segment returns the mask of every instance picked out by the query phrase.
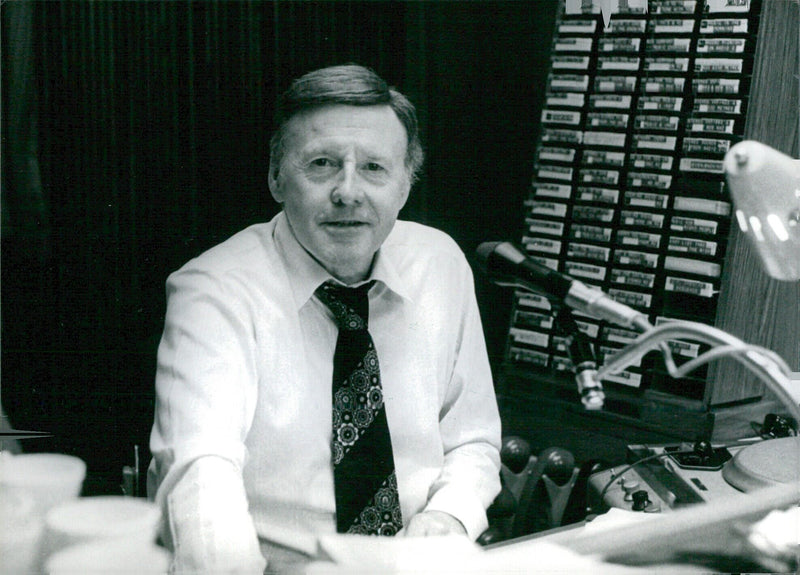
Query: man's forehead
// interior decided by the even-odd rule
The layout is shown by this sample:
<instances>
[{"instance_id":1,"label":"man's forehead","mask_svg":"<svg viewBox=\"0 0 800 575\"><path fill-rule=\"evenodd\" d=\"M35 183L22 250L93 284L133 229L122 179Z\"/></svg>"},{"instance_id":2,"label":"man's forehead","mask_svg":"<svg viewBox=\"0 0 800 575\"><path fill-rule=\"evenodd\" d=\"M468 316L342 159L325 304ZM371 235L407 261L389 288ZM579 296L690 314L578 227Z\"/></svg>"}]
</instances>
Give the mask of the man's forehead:
<instances>
[{"instance_id":1,"label":"man's forehead","mask_svg":"<svg viewBox=\"0 0 800 575\"><path fill-rule=\"evenodd\" d=\"M407 135L404 127L389 105L361 106L331 105L304 111L293 117L287 124L287 136L299 138L304 146L330 145L343 144L352 139L357 139L372 145L390 148L396 145L407 146Z\"/></svg>"}]
</instances>

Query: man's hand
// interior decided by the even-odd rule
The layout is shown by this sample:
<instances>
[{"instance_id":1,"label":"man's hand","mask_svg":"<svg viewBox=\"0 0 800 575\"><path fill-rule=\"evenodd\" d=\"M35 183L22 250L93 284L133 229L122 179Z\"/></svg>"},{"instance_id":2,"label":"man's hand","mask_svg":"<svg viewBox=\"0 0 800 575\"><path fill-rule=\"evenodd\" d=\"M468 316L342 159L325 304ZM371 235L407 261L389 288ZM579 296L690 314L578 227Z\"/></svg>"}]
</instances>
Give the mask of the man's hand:
<instances>
[{"instance_id":1,"label":"man's hand","mask_svg":"<svg viewBox=\"0 0 800 575\"><path fill-rule=\"evenodd\" d=\"M417 514L411 518L407 527L400 532L404 535L422 537L457 534L467 536L466 530L461 522L453 516L445 512L439 511L428 511Z\"/></svg>"}]
</instances>

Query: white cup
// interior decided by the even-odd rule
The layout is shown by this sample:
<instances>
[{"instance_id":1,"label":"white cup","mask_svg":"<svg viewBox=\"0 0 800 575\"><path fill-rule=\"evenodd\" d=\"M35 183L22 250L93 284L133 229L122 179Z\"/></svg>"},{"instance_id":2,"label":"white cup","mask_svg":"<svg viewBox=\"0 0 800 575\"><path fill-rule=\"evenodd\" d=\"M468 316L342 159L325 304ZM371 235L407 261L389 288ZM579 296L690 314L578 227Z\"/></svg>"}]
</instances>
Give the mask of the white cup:
<instances>
[{"instance_id":1,"label":"white cup","mask_svg":"<svg viewBox=\"0 0 800 575\"><path fill-rule=\"evenodd\" d=\"M0 456L0 489L9 492L23 492L31 495L39 513L44 514L51 508L65 501L79 497L86 472L86 465L80 458L68 455L55 453L26 453L14 455L5 453Z\"/></svg>"},{"instance_id":2,"label":"white cup","mask_svg":"<svg viewBox=\"0 0 800 575\"><path fill-rule=\"evenodd\" d=\"M81 498L56 506L49 511L45 520L45 540L46 554L49 555L69 546L98 540L113 541L119 540L132 547L144 547L155 542L161 518L161 512L156 504L145 499L121 496L94 496Z\"/></svg>"},{"instance_id":3,"label":"white cup","mask_svg":"<svg viewBox=\"0 0 800 575\"><path fill-rule=\"evenodd\" d=\"M72 546L55 553L46 561L44 571L49 575L106 575L119 574L142 575L167 574L171 560L171 553L153 543L132 545L122 540L99 540Z\"/></svg>"}]
</instances>

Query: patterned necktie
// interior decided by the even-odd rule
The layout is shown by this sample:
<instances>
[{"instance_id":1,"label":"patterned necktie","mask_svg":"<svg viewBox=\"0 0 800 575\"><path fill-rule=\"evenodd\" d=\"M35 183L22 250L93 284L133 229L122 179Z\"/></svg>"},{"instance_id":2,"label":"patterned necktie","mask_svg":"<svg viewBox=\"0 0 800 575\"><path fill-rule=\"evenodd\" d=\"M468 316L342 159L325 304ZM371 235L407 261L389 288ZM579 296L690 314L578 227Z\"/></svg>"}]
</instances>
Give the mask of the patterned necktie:
<instances>
[{"instance_id":1,"label":"patterned necktie","mask_svg":"<svg viewBox=\"0 0 800 575\"><path fill-rule=\"evenodd\" d=\"M390 437L383 400L378 359L368 328L368 292L374 281L355 288L348 288L328 282L316 289L316 296L332 311L339 329L333 364L333 430L332 451L335 484L337 532L393 536L403 526Z\"/></svg>"}]
</instances>

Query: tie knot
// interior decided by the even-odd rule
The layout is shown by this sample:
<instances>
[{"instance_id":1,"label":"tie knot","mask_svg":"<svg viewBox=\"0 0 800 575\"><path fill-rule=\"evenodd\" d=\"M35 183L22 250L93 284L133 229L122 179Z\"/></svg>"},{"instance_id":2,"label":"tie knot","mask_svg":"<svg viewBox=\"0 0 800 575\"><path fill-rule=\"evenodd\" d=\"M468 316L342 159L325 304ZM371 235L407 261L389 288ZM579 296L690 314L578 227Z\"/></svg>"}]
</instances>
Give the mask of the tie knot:
<instances>
[{"instance_id":1,"label":"tie knot","mask_svg":"<svg viewBox=\"0 0 800 575\"><path fill-rule=\"evenodd\" d=\"M350 288L331 282L324 283L315 292L319 299L330 309L334 316L339 329L352 331L357 330L366 330L368 325L369 308L368 297L368 291L374 285L374 281L354 288Z\"/></svg>"}]
</instances>

